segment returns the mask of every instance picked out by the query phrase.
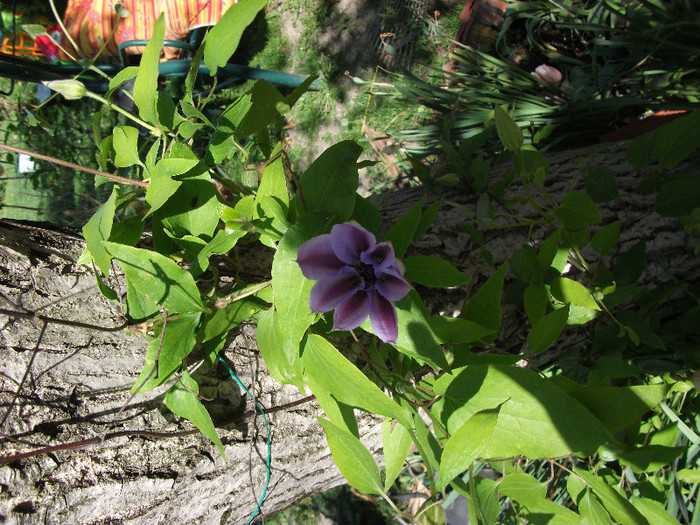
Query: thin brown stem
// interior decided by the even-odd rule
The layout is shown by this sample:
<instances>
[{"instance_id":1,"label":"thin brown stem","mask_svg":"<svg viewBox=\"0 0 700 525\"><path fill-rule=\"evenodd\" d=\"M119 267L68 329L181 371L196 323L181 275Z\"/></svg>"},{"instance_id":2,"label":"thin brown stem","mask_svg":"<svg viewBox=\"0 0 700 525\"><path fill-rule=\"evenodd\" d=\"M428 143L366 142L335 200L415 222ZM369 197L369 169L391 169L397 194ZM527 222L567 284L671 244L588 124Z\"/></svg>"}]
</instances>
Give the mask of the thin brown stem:
<instances>
[{"instance_id":1,"label":"thin brown stem","mask_svg":"<svg viewBox=\"0 0 700 525\"><path fill-rule=\"evenodd\" d=\"M156 379L158 376L158 361L161 353L164 337L167 321L167 311L163 309L163 312L165 316L161 333L158 351L155 360L154 365L147 376L134 390L124 404L120 408L115 416L111 425L100 436L101 440L104 440L108 430L112 427L129 404L151 378L154 374Z\"/></svg>"},{"instance_id":2,"label":"thin brown stem","mask_svg":"<svg viewBox=\"0 0 700 525\"><path fill-rule=\"evenodd\" d=\"M82 448L102 443L104 441L124 437L170 438L187 436L196 434L201 432L197 429L181 431L171 431L127 430L108 433L98 437L50 446L10 456L0 457L0 465L6 464L41 455L64 450L70 450ZM269 408L263 409L266 414L288 409L306 403L316 398L312 395L281 405ZM255 411L251 410L221 424L224 426L239 422L253 417ZM7 438L12 439L12 436L3 436Z\"/></svg>"},{"instance_id":3,"label":"thin brown stem","mask_svg":"<svg viewBox=\"0 0 700 525\"><path fill-rule=\"evenodd\" d=\"M149 182L130 179L94 169L81 166L80 165L45 155L0 143L0 149L4 149L15 153L22 154L35 158L80 171L94 175L98 175L122 184L138 186L144 188L149 186Z\"/></svg>"},{"instance_id":4,"label":"thin brown stem","mask_svg":"<svg viewBox=\"0 0 700 525\"><path fill-rule=\"evenodd\" d=\"M126 323L113 327L106 327L70 320L65 320L46 316L32 312L11 310L2 308L0 308L0 315L4 315L12 317L18 317L41 322L44 323L50 323L88 329L106 332L117 332L122 330L127 327Z\"/></svg>"},{"instance_id":5,"label":"thin brown stem","mask_svg":"<svg viewBox=\"0 0 700 525\"><path fill-rule=\"evenodd\" d=\"M307 210L303 197L302 190L299 181L295 172L292 167L290 160L288 156L284 150L281 150L283 162L284 170L287 174L287 171L297 189L300 204L302 211L306 212Z\"/></svg>"},{"instance_id":6,"label":"thin brown stem","mask_svg":"<svg viewBox=\"0 0 700 525\"><path fill-rule=\"evenodd\" d=\"M41 329L29 361L26 367L22 378L4 415L0 421L0 427L1 429L10 414L29 374L35 358L38 353L43 336L48 325L47 321L42 321Z\"/></svg>"}]
</instances>

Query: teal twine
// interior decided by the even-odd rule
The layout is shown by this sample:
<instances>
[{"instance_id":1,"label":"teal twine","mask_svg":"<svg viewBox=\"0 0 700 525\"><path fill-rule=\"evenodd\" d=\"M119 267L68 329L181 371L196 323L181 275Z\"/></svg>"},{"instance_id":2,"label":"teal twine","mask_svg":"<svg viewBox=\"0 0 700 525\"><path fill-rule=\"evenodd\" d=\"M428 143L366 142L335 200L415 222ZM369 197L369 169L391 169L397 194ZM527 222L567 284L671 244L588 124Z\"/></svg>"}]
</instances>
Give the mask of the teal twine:
<instances>
[{"instance_id":1,"label":"teal twine","mask_svg":"<svg viewBox=\"0 0 700 525\"><path fill-rule=\"evenodd\" d=\"M239 379L221 356L217 356L218 360L221 362L232 378L254 403L257 410L262 414L264 421L267 435L266 442L267 446L266 465L266 477L265 486L261 496L257 504L257 508L250 518L246 521L246 525L250 524L260 512L262 506L266 497L269 485L271 474L271 444L269 424L265 412L263 408L254 397L242 383L240 379Z\"/></svg>"}]
</instances>

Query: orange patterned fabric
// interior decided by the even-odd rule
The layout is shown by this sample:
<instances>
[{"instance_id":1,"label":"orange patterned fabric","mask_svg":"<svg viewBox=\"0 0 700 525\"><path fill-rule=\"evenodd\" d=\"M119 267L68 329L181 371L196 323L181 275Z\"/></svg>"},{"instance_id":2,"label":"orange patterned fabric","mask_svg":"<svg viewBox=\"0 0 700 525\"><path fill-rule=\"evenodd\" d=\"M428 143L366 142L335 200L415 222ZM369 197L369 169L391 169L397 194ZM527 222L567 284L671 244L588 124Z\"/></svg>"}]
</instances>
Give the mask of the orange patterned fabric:
<instances>
[{"instance_id":1,"label":"orange patterned fabric","mask_svg":"<svg viewBox=\"0 0 700 525\"><path fill-rule=\"evenodd\" d=\"M235 0L164 0L166 7L165 11L166 15L166 33L170 35L175 40L184 40L192 29L199 27L213 25L221 18L226 10L237 1Z\"/></svg>"},{"instance_id":2,"label":"orange patterned fabric","mask_svg":"<svg viewBox=\"0 0 700 525\"><path fill-rule=\"evenodd\" d=\"M118 54L118 47L120 43L130 40L147 40L152 36L154 23L161 12L165 14L166 30L165 39L184 41L191 30L197 27L214 25L236 0L122 0L122 6L132 14L128 18L120 19L113 9L114 0L69 0L64 17L64 24L69 34L75 41L80 50L78 54L65 37L62 45L74 55L82 54L87 57L96 57L106 41L107 45L100 56L114 56ZM127 49L128 53L139 54L143 52L143 47L132 47ZM173 47L166 51L166 57L172 57L175 51ZM61 60L70 60L69 56L62 52L58 55Z\"/></svg>"}]
</instances>

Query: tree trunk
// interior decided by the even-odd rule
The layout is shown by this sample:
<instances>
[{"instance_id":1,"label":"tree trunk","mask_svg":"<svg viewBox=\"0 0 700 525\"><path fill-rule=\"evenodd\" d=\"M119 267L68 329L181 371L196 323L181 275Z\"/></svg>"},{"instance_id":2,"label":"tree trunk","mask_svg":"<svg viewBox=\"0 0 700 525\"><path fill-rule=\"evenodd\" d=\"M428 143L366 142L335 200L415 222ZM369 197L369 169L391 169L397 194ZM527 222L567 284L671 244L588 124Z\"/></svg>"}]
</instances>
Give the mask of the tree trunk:
<instances>
[{"instance_id":1,"label":"tree trunk","mask_svg":"<svg viewBox=\"0 0 700 525\"><path fill-rule=\"evenodd\" d=\"M136 396L122 412L131 388L143 365L146 343L139 335L115 329L120 323L120 309L99 295L91 270L76 264L84 242L74 234L32 225L0 222L0 298L3 346L0 350L0 405L1 456L7 457L45 447L87 440L82 447L54 450L0 466L0 523L244 523L254 512L265 482L266 433L261 416L253 417L254 408L219 366L207 375L202 369L194 372L203 394L216 399L208 403L227 453L225 461L207 439L169 412L163 404L164 387ZM225 354L234 370L263 406L283 408L269 414L272 446L271 484L262 509L266 515L291 505L310 494L331 488L343 482L328 451L322 429L315 419L321 412L314 400L292 405L303 397L294 387L277 385L269 376L255 349L254 326L247 324L238 329ZM576 159L596 153L595 163L610 167L617 173L620 198L601 207L604 223L616 218L623 220L622 251L645 235L649 263L644 278L649 284L685 275L696 278L698 261L683 243L683 233L678 221L663 219L653 212L653 197L635 193L641 175L625 163L622 149L613 144L552 157L547 189L555 196L581 184ZM476 278L488 268L459 225L467 219L461 210L444 203L431 231L416 245L424 254L440 250L467 266ZM527 232L518 228L488 232L483 243L499 264L521 245ZM393 193L383 198L385 224L390 224L426 193L423 188ZM381 421L359 413L361 438L376 458L381 456ZM449 314L460 309L465 291L427 294L427 304L436 311ZM507 310L500 339L524 341L520 313ZM457 191L427 193L428 200L440 197L460 203L474 214L474 199ZM501 176L506 168L499 169L491 177ZM530 216L532 212L523 208L520 213Z\"/></svg>"}]
</instances>

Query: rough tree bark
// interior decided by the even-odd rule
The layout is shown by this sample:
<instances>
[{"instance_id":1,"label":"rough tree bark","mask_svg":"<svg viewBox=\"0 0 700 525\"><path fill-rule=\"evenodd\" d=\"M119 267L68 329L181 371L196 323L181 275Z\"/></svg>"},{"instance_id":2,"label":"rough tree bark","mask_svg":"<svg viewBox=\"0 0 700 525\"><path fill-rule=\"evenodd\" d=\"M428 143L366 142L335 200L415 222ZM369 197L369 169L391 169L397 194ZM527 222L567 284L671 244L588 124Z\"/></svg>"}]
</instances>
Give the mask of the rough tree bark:
<instances>
[{"instance_id":1,"label":"rough tree bark","mask_svg":"<svg viewBox=\"0 0 700 525\"><path fill-rule=\"evenodd\" d=\"M139 336L111 328L119 325L119 308L100 296L90 270L75 264L84 243L74 234L4 222L0 224L0 306L5 314L0 316L0 422L0 456L6 457L48 446L105 436L105 440L66 450L56 450L0 466L0 523L244 523L254 510L264 483L265 431L260 417L251 418L251 403L234 388L223 370L197 371L194 376L214 400L209 404L227 453L225 462L207 439L197 433L181 434L192 427L170 414L162 402L164 388L137 397L120 413L143 363L146 343ZM593 162L611 167L616 174L621 198L600 208L605 222L618 218L623 221L620 251L646 235L649 264L643 278L651 284L675 278L697 278L698 262L684 240L678 221L664 219L653 213L653 197L636 193L642 175L624 161L623 148L613 144L570 152L550 158L549 191L555 196L583 184L576 159L595 157ZM313 400L270 414L272 433L272 482L263 509L266 515L286 507L306 496L342 483L315 417L321 412ZM283 406L303 397L295 388L276 384L268 375L255 349L254 326L246 325L236 332L225 353L234 369L265 407ZM487 267L458 225L466 220L462 211L445 204L434 225L416 248L427 254L439 249L469 266L476 278ZM499 263L521 245L527 232L517 229L495 230L486 236L485 244ZM383 197L385 224L390 224L426 193L421 189L397 192ZM513 308L507 312L500 339L517 350L524 339L522 316ZM381 436L379 421L361 414L361 439L379 460ZM458 310L465 295L463 289L426 297L432 309L446 313ZM439 197L458 202L473 211L474 199L457 191L427 194L429 201ZM36 348L46 318L79 321L80 326L49 321ZM16 399L15 395L26 371L30 370ZM493 171L496 178L508 167Z\"/></svg>"}]
</instances>

